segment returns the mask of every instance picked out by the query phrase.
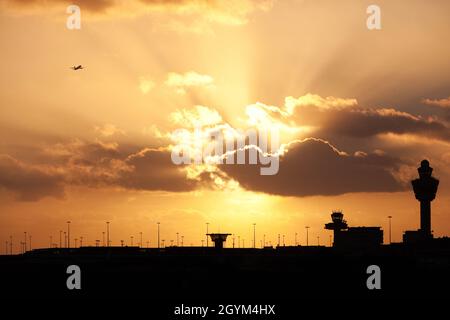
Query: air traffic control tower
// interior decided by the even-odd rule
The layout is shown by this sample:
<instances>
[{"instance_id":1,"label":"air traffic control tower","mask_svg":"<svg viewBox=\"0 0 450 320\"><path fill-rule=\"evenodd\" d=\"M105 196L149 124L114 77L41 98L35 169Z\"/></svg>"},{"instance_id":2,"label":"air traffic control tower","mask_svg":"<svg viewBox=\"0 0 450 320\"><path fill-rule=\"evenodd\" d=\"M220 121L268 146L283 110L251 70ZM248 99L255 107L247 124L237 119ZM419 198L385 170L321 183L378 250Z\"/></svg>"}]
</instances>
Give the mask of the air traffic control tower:
<instances>
[{"instance_id":1,"label":"air traffic control tower","mask_svg":"<svg viewBox=\"0 0 450 320\"><path fill-rule=\"evenodd\" d=\"M231 235L232 234L224 233L209 233L211 234L207 234L207 236L210 236L211 240L214 242L216 250L217 249L221 249L223 248L223 244L226 240L229 235Z\"/></svg>"},{"instance_id":2,"label":"air traffic control tower","mask_svg":"<svg viewBox=\"0 0 450 320\"><path fill-rule=\"evenodd\" d=\"M417 169L419 174L419 178L411 181L415 195L416 199L420 202L420 231L425 238L432 238L431 221L431 203L435 198L439 184L439 180L438 180L432 176L433 167L432 169L427 160L423 160L420 167Z\"/></svg>"}]
</instances>

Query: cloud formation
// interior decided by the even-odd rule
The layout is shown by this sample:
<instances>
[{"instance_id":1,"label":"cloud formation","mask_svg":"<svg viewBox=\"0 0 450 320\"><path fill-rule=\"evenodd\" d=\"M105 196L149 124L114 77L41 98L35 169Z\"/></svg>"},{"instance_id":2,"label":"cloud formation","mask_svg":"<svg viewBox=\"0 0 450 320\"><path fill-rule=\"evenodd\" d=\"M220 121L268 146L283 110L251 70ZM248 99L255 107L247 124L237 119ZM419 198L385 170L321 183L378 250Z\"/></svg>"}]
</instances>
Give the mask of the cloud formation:
<instances>
[{"instance_id":1,"label":"cloud formation","mask_svg":"<svg viewBox=\"0 0 450 320\"><path fill-rule=\"evenodd\" d=\"M185 166L176 166L172 164L169 151L163 148L159 149L145 148L131 153L125 148L121 149L116 143L106 143L98 142L90 143L77 140L71 142L54 144L43 149L40 164L33 164L18 160L8 155L0 155L0 187L16 194L17 198L22 201L35 201L47 197L63 198L65 187L70 186L81 186L93 188L112 187L117 187L134 190L163 191L180 192L194 190L197 186L196 179L189 179Z\"/></svg>"},{"instance_id":2,"label":"cloud formation","mask_svg":"<svg viewBox=\"0 0 450 320\"><path fill-rule=\"evenodd\" d=\"M259 104L255 106L271 121L276 121L296 127L307 127L311 129L309 134L329 140L338 136L356 138L368 138L383 134L405 134L418 135L450 142L450 129L444 120L434 117L427 118L390 108L381 107L377 108L364 107L359 105L356 99L346 99L331 97L324 98L313 94L307 94L298 98L286 97L284 106L281 108Z\"/></svg>"},{"instance_id":3,"label":"cloud formation","mask_svg":"<svg viewBox=\"0 0 450 320\"><path fill-rule=\"evenodd\" d=\"M20 12L27 12L39 10L45 10L75 4L79 6L83 12L97 15L110 16L127 14L135 16L150 13L160 13L158 12L171 13L180 16L200 17L208 21L228 25L238 25L245 24L248 20L248 16L256 11L267 11L272 7L274 0L229 0L225 1L215 0L79 0L75 2L71 0L4 0L0 3L6 9L14 10Z\"/></svg>"},{"instance_id":4,"label":"cloud formation","mask_svg":"<svg viewBox=\"0 0 450 320\"><path fill-rule=\"evenodd\" d=\"M116 135L125 135L125 131L112 124L111 124L108 123L101 126L94 126L95 131L99 133L101 136L106 137L110 137Z\"/></svg>"},{"instance_id":5,"label":"cloud formation","mask_svg":"<svg viewBox=\"0 0 450 320\"><path fill-rule=\"evenodd\" d=\"M308 94L299 98L286 97L284 107L269 106L262 103L256 103L245 108L247 119L240 119L249 127L241 129L259 130L272 127L276 127L291 133L288 129L310 128L307 138L302 138L299 131L291 131L300 135L293 139L288 134L281 141L285 148L280 151L279 173L272 176L260 176L261 165L242 165L207 163L187 165L175 165L171 158L172 148L179 143L203 147L211 142L222 143L214 138L215 133L221 132L226 139L236 139L237 129L225 120L217 110L203 106L178 110L170 114L171 126L184 128L180 135L156 130L164 141L163 147L155 148L120 145L115 142L89 142L77 140L49 145L43 148L40 155L18 160L6 154L2 156L0 169L3 173L0 182L2 187L16 193L20 200L37 200L46 196L63 197L65 186L106 187L116 187L134 190L185 192L202 188L223 189L238 185L247 190L285 196L336 195L353 192L393 192L403 190L408 179L409 162L379 150L374 151L362 150L348 152L345 147L332 145L334 139L340 138L363 139L389 134L424 136L450 142L450 130L438 117L427 118L390 108L368 108L359 106L356 100ZM111 138L118 134L123 135L120 129L111 124L96 127L102 138ZM247 139L245 150L253 147ZM197 128L202 128L204 134L198 135ZM39 163L32 163L35 158L40 158ZM44 184L38 187L39 180Z\"/></svg>"},{"instance_id":6,"label":"cloud formation","mask_svg":"<svg viewBox=\"0 0 450 320\"><path fill-rule=\"evenodd\" d=\"M63 198L64 192L63 176L58 171L43 167L29 166L7 155L0 155L0 189L2 188L14 193L19 201L35 201L47 196L58 198Z\"/></svg>"},{"instance_id":7,"label":"cloud formation","mask_svg":"<svg viewBox=\"0 0 450 320\"><path fill-rule=\"evenodd\" d=\"M426 98L428 99L423 99L422 102L423 103L427 105L440 107L443 108L450 108L450 97L446 98L440 99L432 99Z\"/></svg>"},{"instance_id":8,"label":"cloud formation","mask_svg":"<svg viewBox=\"0 0 450 320\"><path fill-rule=\"evenodd\" d=\"M193 71L190 71L183 74L173 72L169 73L165 82L166 85L175 89L177 93L185 94L187 89L192 87L196 87L213 88L214 86L214 78L208 75L203 75Z\"/></svg>"},{"instance_id":9,"label":"cloud formation","mask_svg":"<svg viewBox=\"0 0 450 320\"><path fill-rule=\"evenodd\" d=\"M349 155L339 150L326 141L319 139L306 139L290 143L287 152L280 158L280 169L277 175L269 176L260 176L258 166L246 165L224 165L220 167L228 176L236 180L244 189L276 195L289 196L338 195L353 192L391 192L404 190L405 184L396 178L394 172L405 164L399 159L378 153L367 154L360 151L353 155Z\"/></svg>"}]
</instances>

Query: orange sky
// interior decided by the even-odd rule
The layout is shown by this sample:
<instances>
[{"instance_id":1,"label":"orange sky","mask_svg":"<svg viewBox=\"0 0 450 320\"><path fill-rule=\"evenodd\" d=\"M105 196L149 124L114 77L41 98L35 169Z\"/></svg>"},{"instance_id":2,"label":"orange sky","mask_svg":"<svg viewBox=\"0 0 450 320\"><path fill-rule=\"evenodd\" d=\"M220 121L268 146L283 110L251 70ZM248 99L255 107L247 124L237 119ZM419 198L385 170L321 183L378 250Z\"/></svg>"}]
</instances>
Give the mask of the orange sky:
<instances>
[{"instance_id":1,"label":"orange sky","mask_svg":"<svg viewBox=\"0 0 450 320\"><path fill-rule=\"evenodd\" d=\"M176 231L185 236L185 244L200 245L208 221L211 231L231 232L251 245L253 223L257 224L257 244L264 233L275 245L277 234L285 234L287 243L292 244L297 231L299 243L305 244L305 225L310 226L310 243L328 244L330 233L322 229L333 209L342 209L350 225L380 225L387 232L388 214L393 216L393 240L400 241L403 230L419 228L419 207L408 184L423 157L429 159L435 175L441 182L437 198L433 203L432 227L436 236L450 235L450 147L450 59L448 1L436 1L432 6L426 1L376 1L381 8L382 30L371 31L366 28L366 8L374 1L314 1L310 0L262 1L253 0L219 1L186 0L166 2L154 0L77 2L81 9L81 30L67 30L66 25L68 1L28 1L0 0L0 201L0 253L11 234L17 251L25 230L32 235L33 247L48 247L50 234L59 243L59 230L66 230L65 220L72 220L72 239L82 237L91 245L102 236L106 221L111 221L112 244L129 243L132 235L138 241L140 231L151 246L156 246L156 222L161 222L162 240L176 240ZM279 174L273 177L258 176L252 166L182 168L170 163L170 148L176 143L169 134L175 129L188 128L199 122L210 128L280 127L282 143L291 143L289 151L281 159ZM81 64L86 68L75 72L69 68Z\"/></svg>"}]
</instances>

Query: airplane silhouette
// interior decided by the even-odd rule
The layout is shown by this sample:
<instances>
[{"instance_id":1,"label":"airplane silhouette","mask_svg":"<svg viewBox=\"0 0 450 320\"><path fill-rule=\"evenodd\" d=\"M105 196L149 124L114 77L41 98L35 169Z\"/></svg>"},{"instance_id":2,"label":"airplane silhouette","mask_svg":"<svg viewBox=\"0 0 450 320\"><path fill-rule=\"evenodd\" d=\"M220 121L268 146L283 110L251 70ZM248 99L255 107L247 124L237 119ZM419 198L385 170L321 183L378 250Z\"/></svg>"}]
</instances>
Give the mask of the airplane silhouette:
<instances>
[{"instance_id":1,"label":"airplane silhouette","mask_svg":"<svg viewBox=\"0 0 450 320\"><path fill-rule=\"evenodd\" d=\"M70 68L74 70L74 71L83 69L82 65L77 65L79 66L74 66Z\"/></svg>"}]
</instances>

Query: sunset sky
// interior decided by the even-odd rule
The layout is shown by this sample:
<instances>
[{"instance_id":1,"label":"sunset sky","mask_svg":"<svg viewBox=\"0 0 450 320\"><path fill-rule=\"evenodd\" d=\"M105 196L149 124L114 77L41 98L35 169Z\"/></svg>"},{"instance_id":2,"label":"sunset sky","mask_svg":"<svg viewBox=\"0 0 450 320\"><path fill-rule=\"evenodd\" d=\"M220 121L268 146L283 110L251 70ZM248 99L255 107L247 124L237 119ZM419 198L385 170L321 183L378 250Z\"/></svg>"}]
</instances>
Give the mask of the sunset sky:
<instances>
[{"instance_id":1,"label":"sunset sky","mask_svg":"<svg viewBox=\"0 0 450 320\"><path fill-rule=\"evenodd\" d=\"M251 246L255 222L258 246L262 237L276 245L278 234L285 235L287 244L293 244L295 232L301 245L306 243L305 226L309 226L310 244L329 244L330 232L323 229L333 210L342 210L350 226L382 226L388 242L388 216L392 215L393 241L400 241L404 230L416 230L419 226L419 203L415 200L409 181L416 176L421 159L428 159L441 185L432 207L432 228L436 237L450 234L450 1L403 1L265 0L122 0L77 1L53 0L0 0L0 252L5 253L5 243L12 234L17 253L25 231L32 236L32 247L49 247L50 235L59 246L59 230L66 231L66 221L71 220L71 239L83 237L83 245L94 245L110 220L112 244L139 242L139 232L143 233L144 245L156 246L157 221L161 223L161 237L168 244L179 234L184 236L184 245L201 245L209 221L211 232L228 232L245 240L245 246ZM198 124L212 130L279 128L285 151L281 156L278 175L259 176L259 165L205 165L177 166L171 162L171 149L179 142L172 132L177 129L192 130ZM68 30L66 8L72 3L81 8L81 30ZM366 8L375 3L381 8L381 30L368 30ZM84 65L84 70L73 71L71 66Z\"/></svg>"}]
</instances>

